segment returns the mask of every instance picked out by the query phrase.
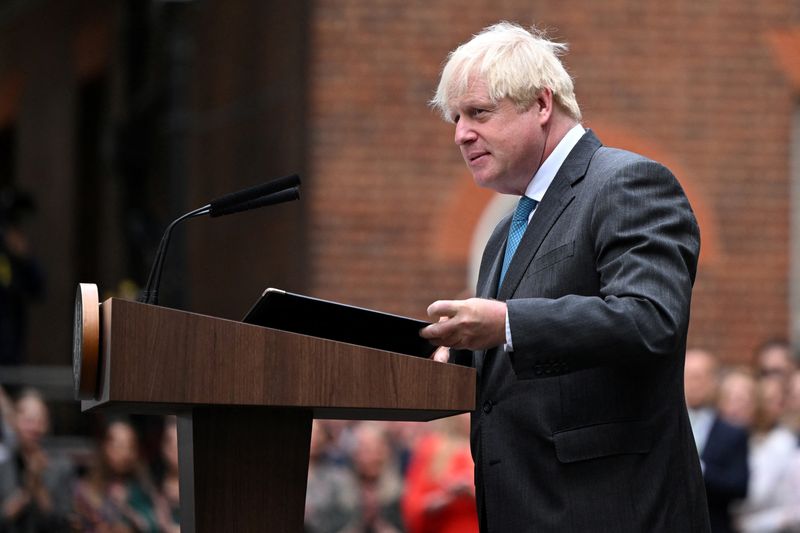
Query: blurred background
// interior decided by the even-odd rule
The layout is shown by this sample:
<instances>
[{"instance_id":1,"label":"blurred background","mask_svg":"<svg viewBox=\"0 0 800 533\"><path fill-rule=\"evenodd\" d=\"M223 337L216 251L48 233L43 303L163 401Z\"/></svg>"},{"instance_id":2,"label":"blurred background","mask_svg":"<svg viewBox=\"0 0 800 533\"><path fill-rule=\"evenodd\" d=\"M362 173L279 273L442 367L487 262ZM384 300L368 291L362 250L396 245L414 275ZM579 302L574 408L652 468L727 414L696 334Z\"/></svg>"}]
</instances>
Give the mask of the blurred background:
<instances>
[{"instance_id":1,"label":"blurred background","mask_svg":"<svg viewBox=\"0 0 800 533\"><path fill-rule=\"evenodd\" d=\"M375 0L280 1L276 0L1 0L0 15L0 383L12 397L31 385L46 395L52 436L72 451L83 449L104 433L107 420L80 414L71 389L72 309L77 282L97 283L102 297L135 297L146 277L163 229L172 219L222 194L297 171L303 178L302 201L224 218L192 220L175 231L166 264L161 305L238 320L267 286L423 318L429 302L462 294L474 285L477 252L509 200L475 187L453 141L453 129L428 108L445 54L485 26L501 19L536 25L571 47L564 61L573 76L585 123L605 144L637 151L669 166L681 181L700 221L703 249L693 297L689 344L713 351L725 366L754 366L759 345L772 339L800 342L800 37L800 3L793 0L675 0L670 2L545 0ZM135 423L146 446L156 455L163 421Z\"/></svg>"}]
</instances>

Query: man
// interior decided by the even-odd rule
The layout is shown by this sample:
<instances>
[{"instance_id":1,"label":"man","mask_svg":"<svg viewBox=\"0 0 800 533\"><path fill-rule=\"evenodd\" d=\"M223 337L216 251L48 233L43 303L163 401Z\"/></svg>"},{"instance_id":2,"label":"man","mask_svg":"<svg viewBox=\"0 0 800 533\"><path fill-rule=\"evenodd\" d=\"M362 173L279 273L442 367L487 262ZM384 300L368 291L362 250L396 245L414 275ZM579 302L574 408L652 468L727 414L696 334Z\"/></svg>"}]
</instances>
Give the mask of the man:
<instances>
[{"instance_id":1,"label":"man","mask_svg":"<svg viewBox=\"0 0 800 533\"><path fill-rule=\"evenodd\" d=\"M792 351L790 343L783 339L772 339L762 344L756 351L756 365L758 369L760 377L773 377L777 378L787 387L792 374L797 367Z\"/></svg>"},{"instance_id":2,"label":"man","mask_svg":"<svg viewBox=\"0 0 800 533\"><path fill-rule=\"evenodd\" d=\"M478 372L478 408L472 415L471 445L476 465L476 491L482 532L707 531L709 526L702 478L683 396L683 362L691 293L699 250L699 230L681 187L667 169L638 155L603 147L594 134L583 129L571 79L556 56L566 48L513 24L503 23L487 28L448 56L433 103L455 126L455 140L477 184L505 194L524 195L516 212L498 225L485 247L475 299L434 302L427 311L436 322L420 333L438 345L451 348L450 361L474 365ZM443 361L444 349L434 355Z\"/></svg>"},{"instance_id":3,"label":"man","mask_svg":"<svg viewBox=\"0 0 800 533\"><path fill-rule=\"evenodd\" d=\"M711 526L714 533L733 532L733 526L729 506L735 500L744 498L747 494L749 472L748 467L748 434L745 429L728 423L721 419L714 408L717 390L719 368L716 358L709 352L698 349L692 349L686 352L685 371L685 396L695 441L700 455L707 496Z\"/></svg>"}]
</instances>

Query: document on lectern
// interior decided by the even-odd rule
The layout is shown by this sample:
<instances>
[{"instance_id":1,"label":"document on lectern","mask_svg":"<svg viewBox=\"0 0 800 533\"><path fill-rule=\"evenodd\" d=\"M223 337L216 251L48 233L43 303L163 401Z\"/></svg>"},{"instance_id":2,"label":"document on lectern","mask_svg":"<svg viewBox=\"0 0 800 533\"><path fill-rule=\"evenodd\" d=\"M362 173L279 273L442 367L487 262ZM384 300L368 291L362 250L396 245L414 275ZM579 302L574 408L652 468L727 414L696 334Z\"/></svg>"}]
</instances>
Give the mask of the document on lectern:
<instances>
[{"instance_id":1,"label":"document on lectern","mask_svg":"<svg viewBox=\"0 0 800 533\"><path fill-rule=\"evenodd\" d=\"M347 305L292 293L269 287L245 316L242 322L270 328L413 356L428 358L437 348L427 340L419 336L419 330L428 325L428 322L359 307Z\"/></svg>"}]
</instances>

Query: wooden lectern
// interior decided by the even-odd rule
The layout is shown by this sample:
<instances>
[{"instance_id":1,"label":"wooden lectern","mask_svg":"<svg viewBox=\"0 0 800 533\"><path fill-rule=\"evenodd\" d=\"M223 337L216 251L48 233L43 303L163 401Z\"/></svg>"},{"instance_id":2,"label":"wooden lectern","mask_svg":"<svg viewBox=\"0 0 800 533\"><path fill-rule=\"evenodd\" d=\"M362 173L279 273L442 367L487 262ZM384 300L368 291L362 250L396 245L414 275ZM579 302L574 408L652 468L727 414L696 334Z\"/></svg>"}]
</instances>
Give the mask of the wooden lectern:
<instances>
[{"instance_id":1,"label":"wooden lectern","mask_svg":"<svg viewBox=\"0 0 800 533\"><path fill-rule=\"evenodd\" d=\"M96 376L97 386L93 399L82 401L82 409L153 414L178 414L180 466L181 524L183 532L302 532L312 418L426 421L471 410L475 408L475 373L473 369L211 317L112 298L100 305ZM76 383L93 377L76 366ZM76 320L76 342L80 345Z\"/></svg>"}]
</instances>

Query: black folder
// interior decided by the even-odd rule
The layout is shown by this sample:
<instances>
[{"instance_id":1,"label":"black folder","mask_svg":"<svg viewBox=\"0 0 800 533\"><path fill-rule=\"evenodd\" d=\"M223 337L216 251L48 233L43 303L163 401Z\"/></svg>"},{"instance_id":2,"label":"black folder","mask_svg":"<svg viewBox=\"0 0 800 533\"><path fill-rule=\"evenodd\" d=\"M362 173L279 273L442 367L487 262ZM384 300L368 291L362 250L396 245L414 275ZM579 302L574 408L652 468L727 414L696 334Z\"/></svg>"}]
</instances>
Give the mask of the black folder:
<instances>
[{"instance_id":1,"label":"black folder","mask_svg":"<svg viewBox=\"0 0 800 533\"><path fill-rule=\"evenodd\" d=\"M418 335L419 330L428 325L428 322L359 307L352 306L288 292L278 289L268 288L242 320L246 323L382 350L413 356L429 358L437 347Z\"/></svg>"}]
</instances>

